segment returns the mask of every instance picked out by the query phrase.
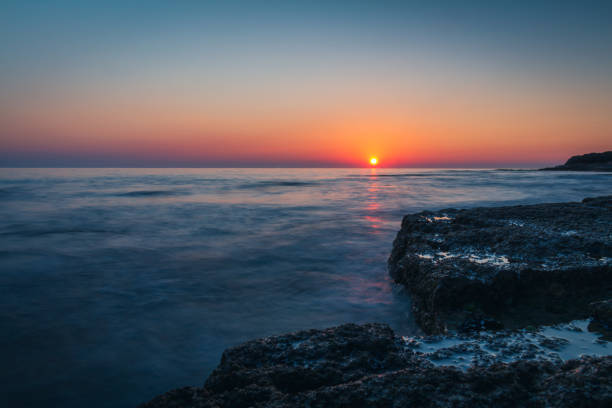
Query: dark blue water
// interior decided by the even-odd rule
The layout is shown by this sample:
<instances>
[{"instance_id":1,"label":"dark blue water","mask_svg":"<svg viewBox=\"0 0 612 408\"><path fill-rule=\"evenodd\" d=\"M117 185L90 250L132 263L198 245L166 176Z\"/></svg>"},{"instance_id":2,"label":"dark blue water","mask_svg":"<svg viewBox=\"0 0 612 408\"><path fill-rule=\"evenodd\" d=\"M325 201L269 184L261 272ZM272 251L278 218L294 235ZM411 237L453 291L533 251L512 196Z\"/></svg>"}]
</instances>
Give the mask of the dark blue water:
<instances>
[{"instance_id":1,"label":"dark blue water","mask_svg":"<svg viewBox=\"0 0 612 408\"><path fill-rule=\"evenodd\" d=\"M385 321L402 334L415 333L406 294L389 282L385 263L403 214L424 209L579 200L585 197L612 193L611 175L551 172L377 169L0 169L0 402L1 406L130 407L177 386L201 384L218 362L223 349L252 338L302 329L329 326L347 322Z\"/></svg>"}]
</instances>

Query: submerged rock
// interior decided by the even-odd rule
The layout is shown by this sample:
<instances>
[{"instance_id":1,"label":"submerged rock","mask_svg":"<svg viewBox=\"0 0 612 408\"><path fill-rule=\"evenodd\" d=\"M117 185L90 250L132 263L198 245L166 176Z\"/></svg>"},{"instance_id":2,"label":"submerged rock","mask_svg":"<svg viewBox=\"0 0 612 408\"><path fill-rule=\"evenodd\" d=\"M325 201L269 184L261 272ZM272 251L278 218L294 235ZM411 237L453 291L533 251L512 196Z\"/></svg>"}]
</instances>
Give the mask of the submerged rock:
<instances>
[{"instance_id":1,"label":"submerged rock","mask_svg":"<svg viewBox=\"0 0 612 408\"><path fill-rule=\"evenodd\" d=\"M586 199L579 203L567 203L470 209L466 210L449 209L435 212L428 211L405 216L393 245L393 250L388 262L389 272L395 281L404 285L412 295L414 317L426 333L441 333L449 329L479 329L475 316L483 322L513 328L565 322L590 316L588 303L612 297L612 196Z\"/></svg>"},{"instance_id":2,"label":"submerged rock","mask_svg":"<svg viewBox=\"0 0 612 408\"><path fill-rule=\"evenodd\" d=\"M549 168L539 169L546 171L612 171L612 151L606 151L608 152L596 153L592 153L581 155L572 156L571 158L567 160L565 164Z\"/></svg>"},{"instance_id":3,"label":"submerged rock","mask_svg":"<svg viewBox=\"0 0 612 408\"><path fill-rule=\"evenodd\" d=\"M349 324L329 329L305 331L252 341L225 351L220 364L202 387L186 387L168 392L141 406L142 408L197 407L391 407L398 406L441 407L489 407L495 405L502 407L531 406L603 407L612 404L612 357L585 357L569 361L535 360L506 363L495 362L485 366L473 366L466 370L433 364L429 359L413 350L419 342L406 340L396 336L388 326L380 324L353 325ZM505 341L496 336L492 343L504 347ZM455 349L464 352L471 347L457 345Z\"/></svg>"}]
</instances>

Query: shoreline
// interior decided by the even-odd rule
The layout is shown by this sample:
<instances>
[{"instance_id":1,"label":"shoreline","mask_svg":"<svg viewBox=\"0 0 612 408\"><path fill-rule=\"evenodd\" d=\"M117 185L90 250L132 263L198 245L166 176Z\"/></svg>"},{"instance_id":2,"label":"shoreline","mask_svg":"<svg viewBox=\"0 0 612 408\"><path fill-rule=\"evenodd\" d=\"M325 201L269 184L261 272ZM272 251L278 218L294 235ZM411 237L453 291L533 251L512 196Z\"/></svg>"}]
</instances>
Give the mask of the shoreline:
<instances>
[{"instance_id":1,"label":"shoreline","mask_svg":"<svg viewBox=\"0 0 612 408\"><path fill-rule=\"evenodd\" d=\"M322 330L308 330L250 341L225 350L219 364L202 387L186 387L165 393L144 404L142 408L182 407L299 406L389 406L393 404L415 404L425 406L475 406L535 404L546 406L604 406L612 402L612 356L604 355L612 330L612 247L609 231L612 221L612 196L585 199L579 203L562 203L422 212L405 216L389 259L389 273L397 283L403 284L411 295L416 320L427 335L419 337L400 337L384 324L344 325ZM590 343L589 356L579 355Z\"/></svg>"},{"instance_id":2,"label":"shoreline","mask_svg":"<svg viewBox=\"0 0 612 408\"><path fill-rule=\"evenodd\" d=\"M530 406L605 407L612 401L612 356L594 357L588 356L562 361L521 357L513 361L476 365L464 369L451 365L434 363L435 357L419 352L414 338L400 338L387 325L374 323L361 325L349 324L322 330L309 330L258 339L227 349L223 354L221 362L202 387L182 387L156 397L139 408L197 407L201 408L226 407L379 407L402 406L451 407ZM498 344L503 344L505 339L497 337ZM444 357L446 350L440 349ZM508 349L516 348L511 344Z\"/></svg>"}]
</instances>

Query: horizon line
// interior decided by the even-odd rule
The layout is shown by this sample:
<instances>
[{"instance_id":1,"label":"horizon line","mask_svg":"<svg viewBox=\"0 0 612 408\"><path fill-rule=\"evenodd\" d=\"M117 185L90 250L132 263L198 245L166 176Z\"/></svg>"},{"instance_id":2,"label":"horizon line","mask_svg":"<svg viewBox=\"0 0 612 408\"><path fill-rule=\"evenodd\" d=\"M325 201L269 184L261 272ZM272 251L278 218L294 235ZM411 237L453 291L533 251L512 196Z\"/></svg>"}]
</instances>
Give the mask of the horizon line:
<instances>
[{"instance_id":1,"label":"horizon line","mask_svg":"<svg viewBox=\"0 0 612 408\"><path fill-rule=\"evenodd\" d=\"M487 170L503 170L510 169L514 170L518 169L535 170L547 165L543 164L533 165L533 166L476 166L443 166L368 166L289 166L283 165L273 166L254 166L250 165L246 166L66 166L62 165L54 166L10 166L0 165L1 169L276 169L354 169L450 169L465 169L476 170L480 169Z\"/></svg>"}]
</instances>

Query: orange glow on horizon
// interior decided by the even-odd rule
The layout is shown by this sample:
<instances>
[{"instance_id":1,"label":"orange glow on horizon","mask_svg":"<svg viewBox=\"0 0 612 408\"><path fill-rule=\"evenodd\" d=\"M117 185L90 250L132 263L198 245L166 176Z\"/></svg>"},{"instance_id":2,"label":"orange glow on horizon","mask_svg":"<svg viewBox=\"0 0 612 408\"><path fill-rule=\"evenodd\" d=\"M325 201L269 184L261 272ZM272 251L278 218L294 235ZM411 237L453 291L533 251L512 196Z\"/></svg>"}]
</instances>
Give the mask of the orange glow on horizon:
<instances>
[{"instance_id":1,"label":"orange glow on horizon","mask_svg":"<svg viewBox=\"0 0 612 408\"><path fill-rule=\"evenodd\" d=\"M612 120L608 114L611 102L601 96L602 103L589 105L581 99L540 97L532 101L504 100L497 105L484 98L474 98L468 109L445 98L433 106L418 99L391 101L370 98L377 104L325 99L326 104L315 109L308 105L286 108L273 106L255 111L237 103L215 104L195 101L176 104L156 100L154 96L137 101L116 101L93 94L91 104L75 98L52 104L52 98L41 98L35 109L15 101L11 104L0 104L0 153L37 157L39 151L52 156L129 158L136 165L151 163L194 163L200 165L235 165L243 163L255 166L270 164L288 166L292 164L327 167L380 167L379 157L383 157L385 168L477 165L496 167L501 163L556 164L574 154L607 149ZM575 138L587 131L589 137ZM583 112L585 105L590 107L588 114ZM521 116L521 121L510 120Z\"/></svg>"}]
</instances>

